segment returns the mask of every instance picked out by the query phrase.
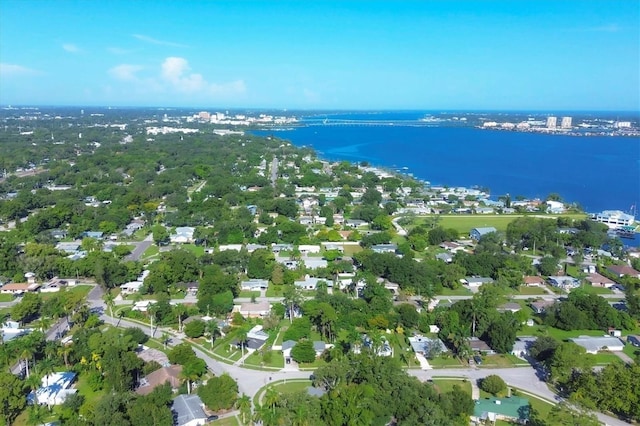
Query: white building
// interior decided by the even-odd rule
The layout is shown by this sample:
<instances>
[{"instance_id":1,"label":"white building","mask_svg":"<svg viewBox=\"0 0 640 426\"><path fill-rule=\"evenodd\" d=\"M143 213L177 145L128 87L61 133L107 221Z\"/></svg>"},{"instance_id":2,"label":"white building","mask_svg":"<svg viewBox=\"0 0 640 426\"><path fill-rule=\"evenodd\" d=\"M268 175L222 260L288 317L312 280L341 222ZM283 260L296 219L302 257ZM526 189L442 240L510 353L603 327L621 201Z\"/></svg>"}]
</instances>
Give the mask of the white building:
<instances>
[{"instance_id":1,"label":"white building","mask_svg":"<svg viewBox=\"0 0 640 426\"><path fill-rule=\"evenodd\" d=\"M561 128L566 129L570 129L572 126L572 117L566 116L567 117L562 117L561 124Z\"/></svg>"},{"instance_id":2,"label":"white building","mask_svg":"<svg viewBox=\"0 0 640 426\"><path fill-rule=\"evenodd\" d=\"M557 117L553 116L549 116L551 117L548 117L546 123L546 127L550 129L555 129L557 125Z\"/></svg>"},{"instance_id":3,"label":"white building","mask_svg":"<svg viewBox=\"0 0 640 426\"><path fill-rule=\"evenodd\" d=\"M592 219L598 222L606 224L610 228L614 229L623 226L632 226L636 218L633 215L627 214L619 210L606 210L602 212L592 215Z\"/></svg>"},{"instance_id":4,"label":"white building","mask_svg":"<svg viewBox=\"0 0 640 426\"><path fill-rule=\"evenodd\" d=\"M78 392L76 389L70 389L72 383L76 377L76 373L72 372L59 372L44 376L42 379L42 384L40 388L35 391L32 391L27 397L28 401L35 404L51 406L63 404L68 395Z\"/></svg>"}]
</instances>

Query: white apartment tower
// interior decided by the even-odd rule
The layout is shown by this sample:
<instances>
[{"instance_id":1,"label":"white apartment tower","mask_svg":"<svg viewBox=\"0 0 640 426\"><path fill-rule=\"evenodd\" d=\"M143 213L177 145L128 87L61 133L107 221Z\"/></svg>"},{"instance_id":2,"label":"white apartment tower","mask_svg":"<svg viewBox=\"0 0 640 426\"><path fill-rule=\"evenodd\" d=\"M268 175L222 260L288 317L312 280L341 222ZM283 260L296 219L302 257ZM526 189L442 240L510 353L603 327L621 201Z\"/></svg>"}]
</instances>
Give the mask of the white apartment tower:
<instances>
[{"instance_id":1,"label":"white apartment tower","mask_svg":"<svg viewBox=\"0 0 640 426\"><path fill-rule=\"evenodd\" d=\"M546 123L546 127L551 129L555 129L557 125L557 117L553 116L549 116L551 117L548 117Z\"/></svg>"},{"instance_id":2,"label":"white apartment tower","mask_svg":"<svg viewBox=\"0 0 640 426\"><path fill-rule=\"evenodd\" d=\"M561 128L566 129L570 129L572 126L572 117L562 117L561 124Z\"/></svg>"}]
</instances>

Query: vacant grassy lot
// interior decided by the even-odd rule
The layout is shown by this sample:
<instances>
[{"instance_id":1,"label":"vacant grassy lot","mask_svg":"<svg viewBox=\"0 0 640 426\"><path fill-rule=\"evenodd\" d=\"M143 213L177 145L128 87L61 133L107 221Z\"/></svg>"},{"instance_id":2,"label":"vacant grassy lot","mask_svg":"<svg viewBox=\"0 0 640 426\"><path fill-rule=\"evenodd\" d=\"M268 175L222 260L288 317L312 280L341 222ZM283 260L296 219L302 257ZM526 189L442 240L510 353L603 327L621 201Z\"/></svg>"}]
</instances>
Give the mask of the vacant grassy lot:
<instances>
[{"instance_id":1,"label":"vacant grassy lot","mask_svg":"<svg viewBox=\"0 0 640 426\"><path fill-rule=\"evenodd\" d=\"M525 295L540 295L549 294L542 287L530 286L520 286L518 289L518 294Z\"/></svg>"},{"instance_id":2,"label":"vacant grassy lot","mask_svg":"<svg viewBox=\"0 0 640 426\"><path fill-rule=\"evenodd\" d=\"M471 229L478 227L494 227L499 231L506 231L508 224L514 220L525 215L501 215L495 214L491 215L473 214L468 214L464 215L441 215L438 225L444 228L451 228L455 229L462 235L468 235ZM573 219L583 219L587 215L581 214L568 214L561 216ZM411 226L427 222L428 218L418 218ZM557 215L537 215L534 217L541 218L556 219Z\"/></svg>"},{"instance_id":3,"label":"vacant grassy lot","mask_svg":"<svg viewBox=\"0 0 640 426\"><path fill-rule=\"evenodd\" d=\"M472 394L472 390L471 383L466 380L446 379L442 379L434 378L433 383L436 388L440 393L445 393L453 390L453 386L457 386L470 395Z\"/></svg>"}]
</instances>

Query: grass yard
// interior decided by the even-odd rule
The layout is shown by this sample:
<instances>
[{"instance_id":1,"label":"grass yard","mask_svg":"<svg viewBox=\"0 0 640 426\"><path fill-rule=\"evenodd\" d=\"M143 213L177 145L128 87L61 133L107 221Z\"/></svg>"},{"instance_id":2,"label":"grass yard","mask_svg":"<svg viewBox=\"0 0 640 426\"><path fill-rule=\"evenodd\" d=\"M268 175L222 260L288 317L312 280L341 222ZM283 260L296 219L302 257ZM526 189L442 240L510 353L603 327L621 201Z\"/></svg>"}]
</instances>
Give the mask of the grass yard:
<instances>
[{"instance_id":1,"label":"grass yard","mask_svg":"<svg viewBox=\"0 0 640 426\"><path fill-rule=\"evenodd\" d=\"M464 287L461 287L457 289L443 288L441 292L440 291L440 295L445 296L458 296L471 295L472 293L470 290Z\"/></svg>"},{"instance_id":2,"label":"grass yard","mask_svg":"<svg viewBox=\"0 0 640 426\"><path fill-rule=\"evenodd\" d=\"M213 352L220 357L227 358L234 361L238 360L242 357L242 353L240 349L230 348L229 341L222 342L214 348Z\"/></svg>"},{"instance_id":3,"label":"grass yard","mask_svg":"<svg viewBox=\"0 0 640 426\"><path fill-rule=\"evenodd\" d=\"M194 244L182 244L181 247L192 252L197 256L195 257L200 257L205 254L205 250L204 246L198 246Z\"/></svg>"},{"instance_id":4,"label":"grass yard","mask_svg":"<svg viewBox=\"0 0 640 426\"><path fill-rule=\"evenodd\" d=\"M548 294L545 290L544 288L535 286L520 286L518 290L518 294L523 295L543 295Z\"/></svg>"},{"instance_id":5,"label":"grass yard","mask_svg":"<svg viewBox=\"0 0 640 426\"><path fill-rule=\"evenodd\" d=\"M289 394L298 392L302 391L306 391L307 388L312 385L311 381L307 380L298 381L292 381L276 383L272 387L279 392L285 394Z\"/></svg>"},{"instance_id":6,"label":"grass yard","mask_svg":"<svg viewBox=\"0 0 640 426\"><path fill-rule=\"evenodd\" d=\"M267 288L266 293L266 297L281 297L283 296L282 291L282 286L271 285Z\"/></svg>"},{"instance_id":7,"label":"grass yard","mask_svg":"<svg viewBox=\"0 0 640 426\"><path fill-rule=\"evenodd\" d=\"M627 355L633 359L636 357L636 352L640 353L640 348L637 347L630 344L626 344L623 349L623 352Z\"/></svg>"},{"instance_id":8,"label":"grass yard","mask_svg":"<svg viewBox=\"0 0 640 426\"><path fill-rule=\"evenodd\" d=\"M7 302L11 302L14 300L14 296L11 294L7 294L4 293L0 294L0 302L6 303Z\"/></svg>"},{"instance_id":9,"label":"grass yard","mask_svg":"<svg viewBox=\"0 0 640 426\"><path fill-rule=\"evenodd\" d=\"M583 284L581 287L581 289L590 294L600 295L603 294L613 294L613 291L607 288Z\"/></svg>"},{"instance_id":10,"label":"grass yard","mask_svg":"<svg viewBox=\"0 0 640 426\"><path fill-rule=\"evenodd\" d=\"M512 367L517 364L526 363L525 361L521 360L514 356L507 354L498 354L496 355L486 355L482 356L482 363L481 367L491 367L489 368L498 367L500 368L505 367Z\"/></svg>"},{"instance_id":11,"label":"grass yard","mask_svg":"<svg viewBox=\"0 0 640 426\"><path fill-rule=\"evenodd\" d=\"M282 352L278 351L270 351L270 358L267 363L263 359L263 357L260 353L260 351L256 351L246 358L244 362L245 365L253 365L251 366L270 368L268 367L282 369L284 366L284 358Z\"/></svg>"},{"instance_id":12,"label":"grass yard","mask_svg":"<svg viewBox=\"0 0 640 426\"><path fill-rule=\"evenodd\" d=\"M310 363L299 363L299 369L302 370L308 370L315 369L319 367L324 366L328 363L322 359L317 359L314 362Z\"/></svg>"},{"instance_id":13,"label":"grass yard","mask_svg":"<svg viewBox=\"0 0 640 426\"><path fill-rule=\"evenodd\" d=\"M470 382L466 380L446 379L439 379L434 377L432 381L435 387L439 393L444 393L448 392L452 390L454 386L458 386L464 391L470 395L472 394L472 387Z\"/></svg>"},{"instance_id":14,"label":"grass yard","mask_svg":"<svg viewBox=\"0 0 640 426\"><path fill-rule=\"evenodd\" d=\"M345 245L343 246L344 250L344 254L347 256L353 256L354 254L359 252L363 250L363 248L359 245Z\"/></svg>"},{"instance_id":15,"label":"grass yard","mask_svg":"<svg viewBox=\"0 0 640 426\"><path fill-rule=\"evenodd\" d=\"M614 362L621 362L621 358L620 358L616 355L610 352L600 352L593 356L597 365L607 365Z\"/></svg>"},{"instance_id":16,"label":"grass yard","mask_svg":"<svg viewBox=\"0 0 640 426\"><path fill-rule=\"evenodd\" d=\"M228 417L216 420L210 423L211 425L222 426L241 426L241 424L237 417L233 416L229 417Z\"/></svg>"},{"instance_id":17,"label":"grass yard","mask_svg":"<svg viewBox=\"0 0 640 426\"><path fill-rule=\"evenodd\" d=\"M158 255L159 253L159 247L155 244L150 246L146 249L141 257L141 261Z\"/></svg>"},{"instance_id":18,"label":"grass yard","mask_svg":"<svg viewBox=\"0 0 640 426\"><path fill-rule=\"evenodd\" d=\"M254 298L260 297L260 293L259 291L255 291L241 290L239 294L239 297L244 298L249 298L256 297Z\"/></svg>"},{"instance_id":19,"label":"grass yard","mask_svg":"<svg viewBox=\"0 0 640 426\"><path fill-rule=\"evenodd\" d=\"M435 368L461 367L462 365L459 359L454 357L436 357L436 358L428 360L429 364Z\"/></svg>"}]
</instances>

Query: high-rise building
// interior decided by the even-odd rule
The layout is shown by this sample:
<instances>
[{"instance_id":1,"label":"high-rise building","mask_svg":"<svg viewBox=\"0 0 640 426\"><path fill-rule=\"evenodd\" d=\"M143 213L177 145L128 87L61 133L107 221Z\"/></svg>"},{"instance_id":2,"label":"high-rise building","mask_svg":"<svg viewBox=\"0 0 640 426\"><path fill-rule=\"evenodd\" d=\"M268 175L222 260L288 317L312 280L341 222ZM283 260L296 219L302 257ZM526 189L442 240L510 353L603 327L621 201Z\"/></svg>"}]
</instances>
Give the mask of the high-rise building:
<instances>
[{"instance_id":1,"label":"high-rise building","mask_svg":"<svg viewBox=\"0 0 640 426\"><path fill-rule=\"evenodd\" d=\"M566 129L570 129L572 126L572 117L562 117L561 126L561 128Z\"/></svg>"},{"instance_id":2,"label":"high-rise building","mask_svg":"<svg viewBox=\"0 0 640 426\"><path fill-rule=\"evenodd\" d=\"M549 116L551 117L548 117L546 123L546 127L551 129L551 128L555 129L557 125L557 117L553 116Z\"/></svg>"}]
</instances>

